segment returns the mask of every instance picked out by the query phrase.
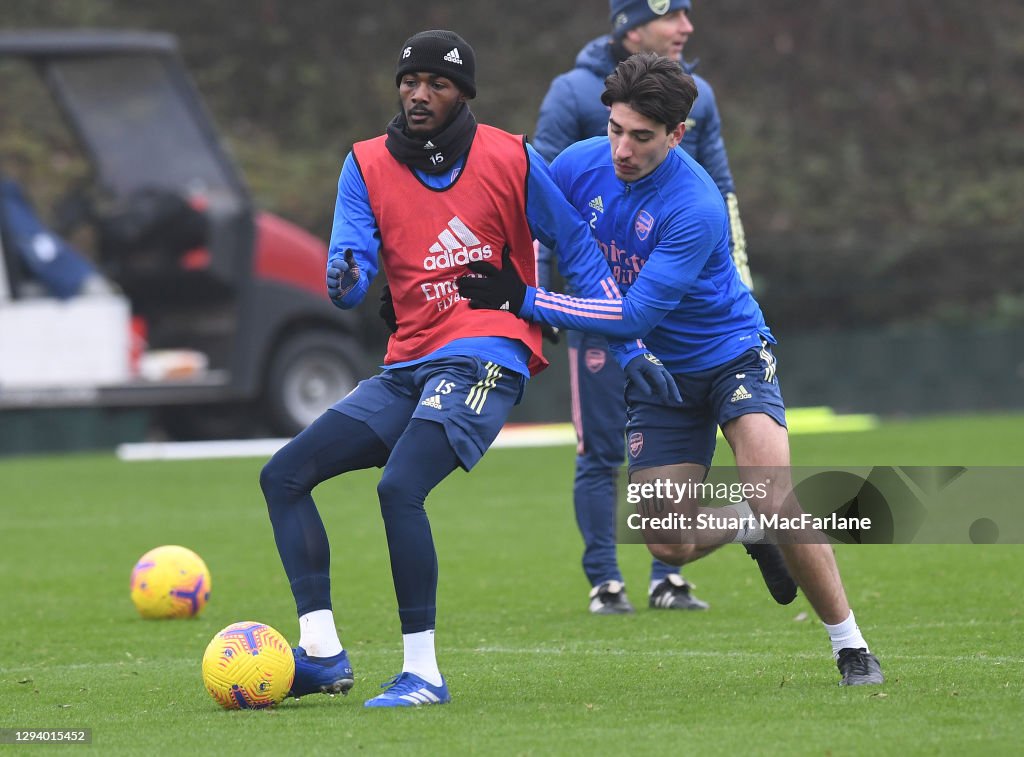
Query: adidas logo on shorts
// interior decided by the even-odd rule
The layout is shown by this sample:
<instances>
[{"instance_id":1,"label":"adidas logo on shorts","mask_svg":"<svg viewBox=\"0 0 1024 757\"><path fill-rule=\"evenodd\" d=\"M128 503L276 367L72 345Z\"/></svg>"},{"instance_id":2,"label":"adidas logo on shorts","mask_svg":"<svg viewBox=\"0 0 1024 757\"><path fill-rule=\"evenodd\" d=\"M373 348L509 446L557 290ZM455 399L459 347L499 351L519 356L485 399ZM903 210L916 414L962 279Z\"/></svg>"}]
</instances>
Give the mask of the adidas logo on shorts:
<instances>
[{"instance_id":1,"label":"adidas logo on shorts","mask_svg":"<svg viewBox=\"0 0 1024 757\"><path fill-rule=\"evenodd\" d=\"M457 46L443 56L443 60L461 65L463 62L460 56Z\"/></svg>"},{"instance_id":2,"label":"adidas logo on shorts","mask_svg":"<svg viewBox=\"0 0 1024 757\"><path fill-rule=\"evenodd\" d=\"M443 409L441 403L440 396L435 394L433 396L423 400L421 403L422 406L426 406L435 409L439 410Z\"/></svg>"},{"instance_id":3,"label":"adidas logo on shorts","mask_svg":"<svg viewBox=\"0 0 1024 757\"><path fill-rule=\"evenodd\" d=\"M731 402L735 403L735 402L752 398L751 393L741 384L733 393L731 397Z\"/></svg>"}]
</instances>

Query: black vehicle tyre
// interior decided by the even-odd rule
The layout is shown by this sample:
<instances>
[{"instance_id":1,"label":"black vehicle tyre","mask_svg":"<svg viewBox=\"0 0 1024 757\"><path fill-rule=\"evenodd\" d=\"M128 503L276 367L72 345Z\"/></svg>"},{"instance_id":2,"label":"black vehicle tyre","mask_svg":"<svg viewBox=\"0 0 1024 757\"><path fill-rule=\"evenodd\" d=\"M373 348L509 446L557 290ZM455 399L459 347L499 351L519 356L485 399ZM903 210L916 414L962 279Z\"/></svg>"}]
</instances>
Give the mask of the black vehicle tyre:
<instances>
[{"instance_id":1,"label":"black vehicle tyre","mask_svg":"<svg viewBox=\"0 0 1024 757\"><path fill-rule=\"evenodd\" d=\"M300 432L333 404L351 391L367 371L361 350L355 342L338 333L322 329L303 333L282 343L272 356L268 370L263 400L272 431L280 436L291 437Z\"/></svg>"}]
</instances>

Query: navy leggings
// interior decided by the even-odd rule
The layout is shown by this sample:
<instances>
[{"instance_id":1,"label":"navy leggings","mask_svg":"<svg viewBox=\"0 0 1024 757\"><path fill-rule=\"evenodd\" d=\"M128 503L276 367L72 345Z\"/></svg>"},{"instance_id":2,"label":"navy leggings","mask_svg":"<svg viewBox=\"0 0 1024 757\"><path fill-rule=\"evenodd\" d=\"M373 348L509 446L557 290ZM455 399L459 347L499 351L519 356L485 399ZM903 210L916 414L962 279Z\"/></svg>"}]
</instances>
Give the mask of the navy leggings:
<instances>
[{"instance_id":1,"label":"navy leggings","mask_svg":"<svg viewBox=\"0 0 1024 757\"><path fill-rule=\"evenodd\" d=\"M331 609L329 540L310 491L319 483L347 471L385 466L377 490L389 548L393 579L403 634L434 629L436 616L437 558L424 504L427 494L458 466L458 460L440 423L413 418L390 453L386 445L367 424L330 409L280 450L266 464L259 476L278 548L300 616L318 609Z\"/></svg>"}]
</instances>

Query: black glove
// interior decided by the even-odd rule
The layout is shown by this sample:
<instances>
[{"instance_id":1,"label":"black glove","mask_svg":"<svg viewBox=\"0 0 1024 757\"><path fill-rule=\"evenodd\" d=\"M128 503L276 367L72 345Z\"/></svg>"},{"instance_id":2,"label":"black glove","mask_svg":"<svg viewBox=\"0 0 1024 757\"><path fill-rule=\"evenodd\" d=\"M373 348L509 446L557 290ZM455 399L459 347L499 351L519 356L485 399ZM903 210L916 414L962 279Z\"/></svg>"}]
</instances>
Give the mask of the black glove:
<instances>
[{"instance_id":1,"label":"black glove","mask_svg":"<svg viewBox=\"0 0 1024 757\"><path fill-rule=\"evenodd\" d=\"M327 291L331 300L336 306L344 308L343 299L357 284L361 275L360 269L351 249L346 249L343 258L334 258L329 261L326 276Z\"/></svg>"},{"instance_id":2,"label":"black glove","mask_svg":"<svg viewBox=\"0 0 1024 757\"><path fill-rule=\"evenodd\" d=\"M393 334L398 329L397 318L389 285L385 285L382 290L380 298L381 304L378 312L380 317L385 323Z\"/></svg>"},{"instance_id":3,"label":"black glove","mask_svg":"<svg viewBox=\"0 0 1024 757\"><path fill-rule=\"evenodd\" d=\"M487 261L472 261L467 266L476 276L466 274L456 279L461 298L470 300L470 307L474 309L487 309L508 311L515 315L519 313L525 299L527 287L512 264L510 257L510 248L506 243L502 253L502 266L500 270Z\"/></svg>"},{"instance_id":4,"label":"black glove","mask_svg":"<svg viewBox=\"0 0 1024 757\"><path fill-rule=\"evenodd\" d=\"M645 352L636 356L625 366L624 371L629 382L635 386L643 396L656 397L664 405L677 407L682 405L683 401L677 385L672 375L656 356L649 352Z\"/></svg>"},{"instance_id":5,"label":"black glove","mask_svg":"<svg viewBox=\"0 0 1024 757\"><path fill-rule=\"evenodd\" d=\"M558 328L547 324L541 324L542 337L553 344L558 344L560 341L560 332Z\"/></svg>"}]
</instances>

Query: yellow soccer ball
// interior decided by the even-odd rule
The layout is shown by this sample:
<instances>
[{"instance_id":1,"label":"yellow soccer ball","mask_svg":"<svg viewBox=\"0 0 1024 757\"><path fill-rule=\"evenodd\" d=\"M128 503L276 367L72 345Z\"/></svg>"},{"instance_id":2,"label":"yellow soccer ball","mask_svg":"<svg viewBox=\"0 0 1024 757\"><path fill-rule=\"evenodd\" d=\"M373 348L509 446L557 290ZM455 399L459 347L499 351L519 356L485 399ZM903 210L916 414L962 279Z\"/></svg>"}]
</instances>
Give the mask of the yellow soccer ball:
<instances>
[{"instance_id":1,"label":"yellow soccer ball","mask_svg":"<svg viewBox=\"0 0 1024 757\"><path fill-rule=\"evenodd\" d=\"M205 563L194 551L181 546L168 545L155 548L144 554L137 562L131 574L131 599L143 618L185 618L197 616L209 600L211 589L211 576Z\"/></svg>"},{"instance_id":2,"label":"yellow soccer ball","mask_svg":"<svg viewBox=\"0 0 1024 757\"><path fill-rule=\"evenodd\" d=\"M268 625L251 621L231 624L218 633L207 646L202 661L203 680L207 690L216 702L226 709L262 709L280 702L291 688L295 671L293 652L284 636Z\"/></svg>"}]
</instances>

